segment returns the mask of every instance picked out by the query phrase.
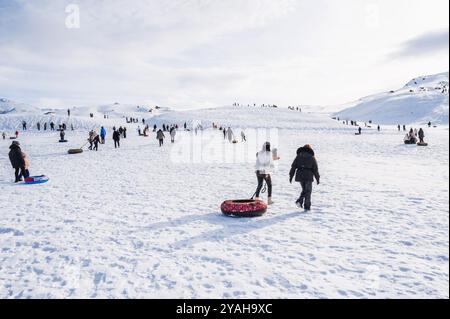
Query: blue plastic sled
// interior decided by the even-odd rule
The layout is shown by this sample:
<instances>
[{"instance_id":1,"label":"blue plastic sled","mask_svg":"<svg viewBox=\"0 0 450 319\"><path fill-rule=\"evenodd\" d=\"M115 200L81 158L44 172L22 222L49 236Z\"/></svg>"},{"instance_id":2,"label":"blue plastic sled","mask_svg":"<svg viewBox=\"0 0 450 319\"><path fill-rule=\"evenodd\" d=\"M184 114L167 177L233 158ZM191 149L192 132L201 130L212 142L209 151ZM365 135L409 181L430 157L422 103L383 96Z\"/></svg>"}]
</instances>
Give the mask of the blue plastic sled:
<instances>
[{"instance_id":1,"label":"blue plastic sled","mask_svg":"<svg viewBox=\"0 0 450 319\"><path fill-rule=\"evenodd\" d=\"M45 183L49 181L49 178L47 176L43 175L41 176L36 176L30 177L25 179L25 184L31 185L36 184L41 184Z\"/></svg>"}]
</instances>

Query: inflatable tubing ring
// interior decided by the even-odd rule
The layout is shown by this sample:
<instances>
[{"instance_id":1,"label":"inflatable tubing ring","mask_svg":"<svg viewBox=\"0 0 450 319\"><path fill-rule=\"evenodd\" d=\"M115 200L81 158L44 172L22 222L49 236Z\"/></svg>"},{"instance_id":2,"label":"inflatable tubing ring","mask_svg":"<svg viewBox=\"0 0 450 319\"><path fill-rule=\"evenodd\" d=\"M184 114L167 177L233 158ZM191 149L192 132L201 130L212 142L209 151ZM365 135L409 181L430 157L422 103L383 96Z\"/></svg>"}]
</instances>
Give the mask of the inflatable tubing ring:
<instances>
[{"instance_id":1,"label":"inflatable tubing ring","mask_svg":"<svg viewBox=\"0 0 450 319\"><path fill-rule=\"evenodd\" d=\"M424 147L428 146L428 143L417 143L417 146L421 146Z\"/></svg>"},{"instance_id":2,"label":"inflatable tubing ring","mask_svg":"<svg viewBox=\"0 0 450 319\"><path fill-rule=\"evenodd\" d=\"M67 152L70 154L78 154L83 153L83 150L81 149L71 149Z\"/></svg>"},{"instance_id":3,"label":"inflatable tubing ring","mask_svg":"<svg viewBox=\"0 0 450 319\"><path fill-rule=\"evenodd\" d=\"M416 144L416 142L410 141L405 141L404 143L407 145L412 145Z\"/></svg>"},{"instance_id":4,"label":"inflatable tubing ring","mask_svg":"<svg viewBox=\"0 0 450 319\"><path fill-rule=\"evenodd\" d=\"M258 217L263 216L266 212L268 207L263 201L257 200L230 200L224 202L221 206L221 210L224 215L229 216L233 216L245 218Z\"/></svg>"},{"instance_id":5,"label":"inflatable tubing ring","mask_svg":"<svg viewBox=\"0 0 450 319\"><path fill-rule=\"evenodd\" d=\"M60 140L59 143L66 143L69 141L65 140Z\"/></svg>"},{"instance_id":6,"label":"inflatable tubing ring","mask_svg":"<svg viewBox=\"0 0 450 319\"><path fill-rule=\"evenodd\" d=\"M39 176L30 177L25 179L25 184L30 184L28 185L37 184L41 184L45 183L49 181L49 178L47 176L43 175Z\"/></svg>"}]
</instances>

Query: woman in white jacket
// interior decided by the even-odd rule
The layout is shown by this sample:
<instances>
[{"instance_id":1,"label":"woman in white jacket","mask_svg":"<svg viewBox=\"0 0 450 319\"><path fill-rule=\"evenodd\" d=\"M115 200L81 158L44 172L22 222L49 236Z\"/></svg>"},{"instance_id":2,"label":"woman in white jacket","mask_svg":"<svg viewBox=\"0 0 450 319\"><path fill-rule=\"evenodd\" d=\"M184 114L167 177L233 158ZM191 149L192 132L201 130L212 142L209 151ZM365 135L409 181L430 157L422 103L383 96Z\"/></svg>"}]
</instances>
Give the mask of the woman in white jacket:
<instances>
[{"instance_id":1,"label":"woman in white jacket","mask_svg":"<svg viewBox=\"0 0 450 319\"><path fill-rule=\"evenodd\" d=\"M268 205L275 204L272 200L272 187L271 174L274 168L274 160L279 160L279 157L274 158L271 150L271 146L269 142L267 142L263 145L263 149L257 153L256 165L255 166L258 184L255 196L257 200L259 200L260 194L263 187L264 180L267 184L268 198Z\"/></svg>"}]
</instances>

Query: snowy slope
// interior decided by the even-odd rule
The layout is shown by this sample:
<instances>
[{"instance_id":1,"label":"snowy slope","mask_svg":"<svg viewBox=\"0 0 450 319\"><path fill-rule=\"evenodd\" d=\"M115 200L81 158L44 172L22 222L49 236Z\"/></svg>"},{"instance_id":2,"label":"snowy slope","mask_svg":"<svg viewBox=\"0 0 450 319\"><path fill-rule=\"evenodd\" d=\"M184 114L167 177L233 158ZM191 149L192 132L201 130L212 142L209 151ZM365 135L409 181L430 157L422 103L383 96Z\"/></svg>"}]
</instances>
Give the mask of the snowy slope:
<instances>
[{"instance_id":1,"label":"snowy slope","mask_svg":"<svg viewBox=\"0 0 450 319\"><path fill-rule=\"evenodd\" d=\"M217 109L183 112L168 111L153 118L147 114L150 123L182 124L186 121L231 125L237 132L242 126L249 134L253 128L278 128L278 139L267 138L278 148L281 159L273 175L275 204L264 217L250 220L227 218L220 213L220 203L227 199L250 197L255 190L254 155L263 143L250 134L248 143L231 144L224 141L220 131L209 128L199 133L178 131L176 143L159 148L154 135L147 138L136 136L137 125L129 125L129 137L122 142L122 149L114 149L109 130L106 144L97 151L69 157L67 150L85 144L87 130L67 132L68 145L57 144L58 133L29 131L20 134L20 141L30 160L31 174L48 174L51 182L38 186L13 185L8 155L9 141L0 141L0 298L393 298L448 298L449 272L449 142L448 127L426 130L429 149L402 145L403 133L385 126L381 132L365 129L362 136L355 136L353 129L321 116L285 110L225 107ZM288 173L297 148L307 143L312 144L316 151L322 177L321 186L314 186L312 213L302 213L294 203L299 194L299 184L289 184ZM108 120L95 116L96 125L126 125L125 120L118 118ZM76 117L89 122L83 110ZM181 152L193 161L179 161ZM209 162L208 156L214 152L220 156ZM252 157L242 161L241 156L247 153ZM200 154L200 161L192 160Z\"/></svg>"},{"instance_id":2,"label":"snowy slope","mask_svg":"<svg viewBox=\"0 0 450 319\"><path fill-rule=\"evenodd\" d=\"M449 95L448 90L449 72L434 75L420 77L412 80L402 88L396 91L382 93L370 96L344 106L345 109L335 114L335 116L348 120L367 121L371 120L376 123L383 124L394 124L427 123L428 121L441 124L448 124L449 118Z\"/></svg>"},{"instance_id":3,"label":"snowy slope","mask_svg":"<svg viewBox=\"0 0 450 319\"><path fill-rule=\"evenodd\" d=\"M126 116L140 119L145 118L151 118L169 111L167 108L157 108L144 105L136 105L115 103L96 106L70 108L71 116L69 117L66 109L40 108L30 105L13 102L3 99L5 102L0 105L0 131L14 131L22 127L22 122L25 121L30 129L37 130L37 123L43 124L53 122L57 125L64 123L69 127L72 125L77 129L85 129L89 130L97 127L101 125L111 128L114 126L123 125L123 120ZM104 122L104 115L108 115L108 120ZM93 119L88 115L93 114Z\"/></svg>"},{"instance_id":4,"label":"snowy slope","mask_svg":"<svg viewBox=\"0 0 450 319\"><path fill-rule=\"evenodd\" d=\"M5 98L0 98L0 115L8 114L21 113L30 113L37 112L39 109L36 107L24 103L20 103L9 100Z\"/></svg>"}]
</instances>

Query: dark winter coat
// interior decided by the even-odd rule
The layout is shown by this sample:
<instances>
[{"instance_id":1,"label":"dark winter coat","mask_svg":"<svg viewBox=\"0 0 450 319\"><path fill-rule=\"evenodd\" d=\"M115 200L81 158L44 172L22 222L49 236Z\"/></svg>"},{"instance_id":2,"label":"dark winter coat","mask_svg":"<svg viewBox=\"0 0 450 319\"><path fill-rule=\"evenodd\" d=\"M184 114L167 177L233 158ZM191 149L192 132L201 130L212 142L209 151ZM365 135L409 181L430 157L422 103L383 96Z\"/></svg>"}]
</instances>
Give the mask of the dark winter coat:
<instances>
[{"instance_id":1,"label":"dark winter coat","mask_svg":"<svg viewBox=\"0 0 450 319\"><path fill-rule=\"evenodd\" d=\"M119 131L114 131L113 136L113 140L115 141L119 141L120 139L120 135Z\"/></svg>"},{"instance_id":2,"label":"dark winter coat","mask_svg":"<svg viewBox=\"0 0 450 319\"><path fill-rule=\"evenodd\" d=\"M157 139L159 140L163 140L165 137L164 133L160 130L157 132Z\"/></svg>"},{"instance_id":3,"label":"dark winter coat","mask_svg":"<svg viewBox=\"0 0 450 319\"><path fill-rule=\"evenodd\" d=\"M290 172L290 178L293 179L295 175L295 181L300 182L309 182L314 181L314 177L318 181L320 181L320 176L317 162L314 156L314 150L307 148L300 148L297 152L297 156L292 165Z\"/></svg>"},{"instance_id":4,"label":"dark winter coat","mask_svg":"<svg viewBox=\"0 0 450 319\"><path fill-rule=\"evenodd\" d=\"M11 145L10 148L9 156L11 163L12 167L16 169L25 167L25 162L23 158L21 148L17 145Z\"/></svg>"},{"instance_id":5,"label":"dark winter coat","mask_svg":"<svg viewBox=\"0 0 450 319\"><path fill-rule=\"evenodd\" d=\"M425 137L424 132L421 128L418 133L419 137L419 138L423 139Z\"/></svg>"}]
</instances>

